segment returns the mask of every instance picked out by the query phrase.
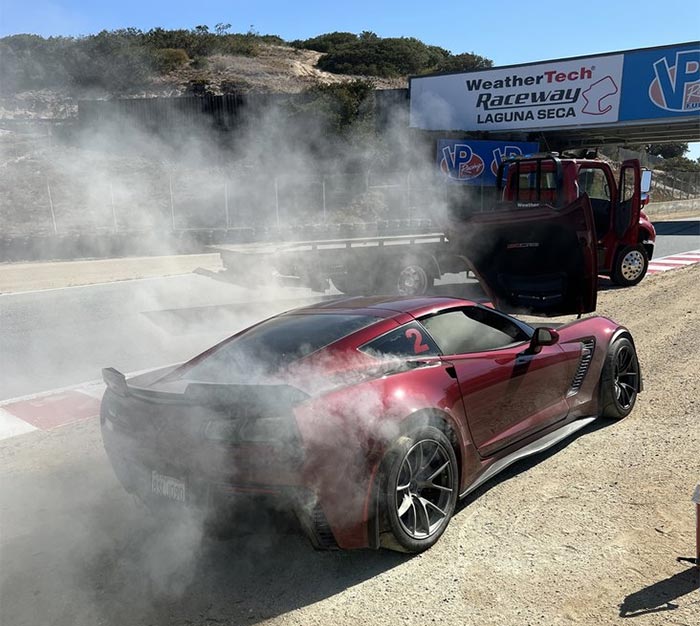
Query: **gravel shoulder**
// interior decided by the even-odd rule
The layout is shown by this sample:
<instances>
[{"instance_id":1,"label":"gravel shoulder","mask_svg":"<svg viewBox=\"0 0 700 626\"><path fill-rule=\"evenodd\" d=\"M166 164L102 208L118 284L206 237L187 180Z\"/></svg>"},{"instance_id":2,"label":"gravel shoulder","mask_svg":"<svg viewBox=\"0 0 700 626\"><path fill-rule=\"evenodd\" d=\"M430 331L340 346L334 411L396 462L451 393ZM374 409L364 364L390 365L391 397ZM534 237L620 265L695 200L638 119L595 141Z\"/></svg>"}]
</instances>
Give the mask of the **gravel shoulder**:
<instances>
[{"instance_id":1,"label":"gravel shoulder","mask_svg":"<svg viewBox=\"0 0 700 626\"><path fill-rule=\"evenodd\" d=\"M6 623L107 624L272 624L276 625L423 624L523 626L629 624L629 616L637 626L700 624L700 596L697 573L675 558L694 556L694 506L689 499L700 477L700 384L700 316L698 292L700 265L647 277L638 287L600 292L598 313L618 320L633 332L643 369L645 388L632 414L625 420L595 424L549 453L515 465L464 502L439 543L430 551L412 558L385 552L317 553L302 539L290 536L271 538L249 533L199 552L186 551L184 538L163 546L163 532L147 526L145 513L136 509L117 484L101 449L98 425L89 423L0 442L0 500L4 529L2 558L6 579L1 589ZM158 550L171 559L151 560ZM53 618L38 619L47 610ZM156 585L167 577L167 588Z\"/></svg>"}]
</instances>

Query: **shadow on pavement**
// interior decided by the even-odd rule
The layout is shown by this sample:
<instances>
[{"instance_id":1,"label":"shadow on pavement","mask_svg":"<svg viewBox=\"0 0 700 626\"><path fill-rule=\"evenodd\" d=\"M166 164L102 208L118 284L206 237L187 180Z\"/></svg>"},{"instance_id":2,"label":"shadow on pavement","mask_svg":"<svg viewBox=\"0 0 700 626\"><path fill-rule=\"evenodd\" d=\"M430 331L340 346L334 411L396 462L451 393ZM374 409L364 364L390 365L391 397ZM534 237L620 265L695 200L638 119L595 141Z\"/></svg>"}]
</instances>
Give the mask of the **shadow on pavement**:
<instances>
[{"instance_id":1,"label":"shadow on pavement","mask_svg":"<svg viewBox=\"0 0 700 626\"><path fill-rule=\"evenodd\" d=\"M700 236L700 220L680 220L678 221L654 221L653 223L657 236L672 235L676 236L683 235Z\"/></svg>"},{"instance_id":2,"label":"shadow on pavement","mask_svg":"<svg viewBox=\"0 0 700 626\"><path fill-rule=\"evenodd\" d=\"M620 607L619 617L636 617L652 613L675 610L679 606L674 601L692 592L700 589L700 572L697 568L692 567L663 580L650 585L625 597Z\"/></svg>"},{"instance_id":3,"label":"shadow on pavement","mask_svg":"<svg viewBox=\"0 0 700 626\"><path fill-rule=\"evenodd\" d=\"M80 587L93 589L90 600L103 624L208 624L212 623L255 624L323 600L370 579L406 561L408 556L384 551L315 552L306 538L293 528L281 528L279 522L252 515L246 528L238 529L237 536L227 541L197 538L193 547L187 538L188 530L167 529L167 540L163 542L162 529L150 525L123 539L121 547L106 553L95 553L81 573ZM180 556L176 538L183 535Z\"/></svg>"},{"instance_id":4,"label":"shadow on pavement","mask_svg":"<svg viewBox=\"0 0 700 626\"><path fill-rule=\"evenodd\" d=\"M82 450L58 469L51 467L14 475L12 480L0 481L0 514L4 520L0 546L0 621L3 625L102 626L194 626L200 624L255 624L322 601L405 563L409 557L388 551L316 552L292 518L269 510L240 507L246 523L236 526L234 538L222 542L204 536L202 520L186 514L168 519L156 518L124 492L116 480L103 453Z\"/></svg>"}]
</instances>

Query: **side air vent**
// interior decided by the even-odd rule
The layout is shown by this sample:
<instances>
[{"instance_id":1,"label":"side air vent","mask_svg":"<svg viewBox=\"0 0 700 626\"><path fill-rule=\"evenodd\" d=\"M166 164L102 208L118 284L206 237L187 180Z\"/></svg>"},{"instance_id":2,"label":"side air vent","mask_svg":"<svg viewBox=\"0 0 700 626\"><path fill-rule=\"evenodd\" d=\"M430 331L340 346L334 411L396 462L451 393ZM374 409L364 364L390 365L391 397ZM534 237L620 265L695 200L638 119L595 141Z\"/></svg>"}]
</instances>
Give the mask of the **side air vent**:
<instances>
[{"instance_id":1,"label":"side air vent","mask_svg":"<svg viewBox=\"0 0 700 626\"><path fill-rule=\"evenodd\" d=\"M571 396L577 393L582 385L589 368L593 356L595 344L595 340L592 338L582 340L581 345L582 350L580 360L569 391L567 396Z\"/></svg>"}]
</instances>

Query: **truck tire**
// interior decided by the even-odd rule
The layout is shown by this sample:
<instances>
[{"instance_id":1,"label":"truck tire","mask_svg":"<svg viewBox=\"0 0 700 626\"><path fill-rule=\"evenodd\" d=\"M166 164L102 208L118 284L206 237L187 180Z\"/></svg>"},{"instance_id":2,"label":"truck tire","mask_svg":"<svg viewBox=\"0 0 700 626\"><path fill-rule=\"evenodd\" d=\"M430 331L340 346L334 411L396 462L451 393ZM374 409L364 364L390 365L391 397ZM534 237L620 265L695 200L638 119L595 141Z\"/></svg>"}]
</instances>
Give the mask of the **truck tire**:
<instances>
[{"instance_id":1,"label":"truck tire","mask_svg":"<svg viewBox=\"0 0 700 626\"><path fill-rule=\"evenodd\" d=\"M381 284L383 292L391 294L396 294L402 296L418 296L426 294L433 287L434 281L434 277L423 261L416 259L409 259L404 262L395 265L389 269L387 274Z\"/></svg>"},{"instance_id":2,"label":"truck tire","mask_svg":"<svg viewBox=\"0 0 700 626\"><path fill-rule=\"evenodd\" d=\"M611 280L616 284L623 287L629 287L638 284L644 277L648 268L649 261L646 249L643 245L638 244L633 246L628 246L621 249L616 256L611 273Z\"/></svg>"}]
</instances>

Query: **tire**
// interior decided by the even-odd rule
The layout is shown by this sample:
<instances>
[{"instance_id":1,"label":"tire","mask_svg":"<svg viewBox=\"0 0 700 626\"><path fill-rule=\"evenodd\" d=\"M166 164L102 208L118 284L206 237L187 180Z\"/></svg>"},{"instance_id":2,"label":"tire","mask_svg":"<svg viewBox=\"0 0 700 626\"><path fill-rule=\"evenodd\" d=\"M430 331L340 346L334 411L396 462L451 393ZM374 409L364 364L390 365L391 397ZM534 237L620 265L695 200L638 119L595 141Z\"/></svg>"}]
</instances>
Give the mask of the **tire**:
<instances>
[{"instance_id":1,"label":"tire","mask_svg":"<svg viewBox=\"0 0 700 626\"><path fill-rule=\"evenodd\" d=\"M616 284L623 287L629 287L638 284L644 277L648 269L649 259L646 249L643 245L638 244L634 246L628 246L619 251L615 259L611 274L611 280Z\"/></svg>"},{"instance_id":2,"label":"tire","mask_svg":"<svg viewBox=\"0 0 700 626\"><path fill-rule=\"evenodd\" d=\"M623 337L614 341L610 346L606 356L600 381L601 389L600 393L601 403L600 416L615 419L621 419L627 416L634 407L640 384L640 368L635 348L629 339Z\"/></svg>"},{"instance_id":3,"label":"tire","mask_svg":"<svg viewBox=\"0 0 700 626\"><path fill-rule=\"evenodd\" d=\"M384 280L382 285L385 292L392 294L396 294L402 296L420 296L425 294L432 289L434 282L434 276L425 268L424 264L417 260L413 259L393 267L390 271L389 277Z\"/></svg>"},{"instance_id":4,"label":"tire","mask_svg":"<svg viewBox=\"0 0 700 626\"><path fill-rule=\"evenodd\" d=\"M401 552L418 553L432 547L438 540L447 526L454 512L458 495L459 476L457 459L450 441L442 431L432 426L426 426L409 434L399 437L387 454L380 477L379 502L382 527L380 542L382 547Z\"/></svg>"}]
</instances>

